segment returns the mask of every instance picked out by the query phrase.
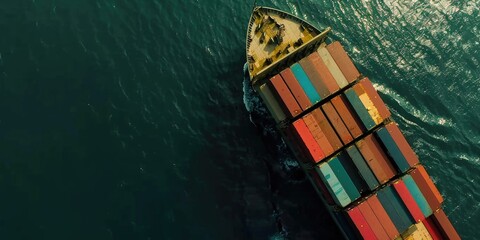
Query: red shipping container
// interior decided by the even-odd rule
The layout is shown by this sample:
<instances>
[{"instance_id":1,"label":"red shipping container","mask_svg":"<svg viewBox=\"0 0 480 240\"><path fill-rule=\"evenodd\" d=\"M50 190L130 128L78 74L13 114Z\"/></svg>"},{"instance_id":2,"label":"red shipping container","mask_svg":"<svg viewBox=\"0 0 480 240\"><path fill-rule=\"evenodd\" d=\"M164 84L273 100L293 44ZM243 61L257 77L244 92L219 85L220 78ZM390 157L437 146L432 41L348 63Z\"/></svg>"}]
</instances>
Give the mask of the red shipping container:
<instances>
[{"instance_id":1,"label":"red shipping container","mask_svg":"<svg viewBox=\"0 0 480 240\"><path fill-rule=\"evenodd\" d=\"M333 106L331 102L326 102L322 107L323 110L325 114L337 133L343 143L343 144L347 144L353 140L353 138L345 125L337 112Z\"/></svg>"},{"instance_id":2,"label":"red shipping container","mask_svg":"<svg viewBox=\"0 0 480 240\"><path fill-rule=\"evenodd\" d=\"M396 171L392 164L391 163L388 157L377 140L375 139L373 135L369 135L364 138L366 143L382 168L386 175L387 179L391 179L392 178L396 175Z\"/></svg>"},{"instance_id":3,"label":"red shipping container","mask_svg":"<svg viewBox=\"0 0 480 240\"><path fill-rule=\"evenodd\" d=\"M294 117L301 113L302 111L300 107L292 94L280 75L276 74L278 75L276 75L270 79L269 86L280 105L284 109L283 111L290 117Z\"/></svg>"},{"instance_id":4,"label":"red shipping container","mask_svg":"<svg viewBox=\"0 0 480 240\"><path fill-rule=\"evenodd\" d=\"M354 138L358 137L363 133L364 129L362 124L354 112L349 106L347 102L344 97L345 96L339 95L335 97L331 100L331 101L336 110L339 114L346 126L349 131Z\"/></svg>"},{"instance_id":5,"label":"red shipping container","mask_svg":"<svg viewBox=\"0 0 480 240\"><path fill-rule=\"evenodd\" d=\"M281 75L283 79L301 108L304 110L308 108L313 105L312 104L308 97L299 83L296 79L293 73L290 68L287 68L281 72Z\"/></svg>"},{"instance_id":6,"label":"red shipping container","mask_svg":"<svg viewBox=\"0 0 480 240\"><path fill-rule=\"evenodd\" d=\"M323 132L327 138L334 150L335 151L341 148L343 145L332 127L325 116L320 109L315 109L312 113L312 114L315 118Z\"/></svg>"},{"instance_id":7,"label":"red shipping container","mask_svg":"<svg viewBox=\"0 0 480 240\"><path fill-rule=\"evenodd\" d=\"M417 156L408 143L404 136L401 132L396 123L393 122L388 124L385 127L390 134L402 153L409 164L411 166L413 166L419 163L419 160Z\"/></svg>"},{"instance_id":8,"label":"red shipping container","mask_svg":"<svg viewBox=\"0 0 480 240\"><path fill-rule=\"evenodd\" d=\"M366 220L361 213L359 209L355 207L349 210L347 210L347 213L353 223L360 234L364 239L377 239L373 231L368 224Z\"/></svg>"},{"instance_id":9,"label":"red shipping container","mask_svg":"<svg viewBox=\"0 0 480 240\"><path fill-rule=\"evenodd\" d=\"M378 239L389 239L389 237L385 231L379 220L368 203L364 201L357 206L367 222L371 228Z\"/></svg>"},{"instance_id":10,"label":"red shipping container","mask_svg":"<svg viewBox=\"0 0 480 240\"><path fill-rule=\"evenodd\" d=\"M437 227L442 234L445 239L454 240L459 240L461 239L454 227L442 209L440 208L438 211L433 214L432 219L435 223Z\"/></svg>"},{"instance_id":11,"label":"red shipping container","mask_svg":"<svg viewBox=\"0 0 480 240\"><path fill-rule=\"evenodd\" d=\"M323 61L318 53L319 52L315 52L308 56L308 59L318 73L323 84L325 86L328 91L329 95L339 90L339 88L338 84Z\"/></svg>"},{"instance_id":12,"label":"red shipping container","mask_svg":"<svg viewBox=\"0 0 480 240\"><path fill-rule=\"evenodd\" d=\"M424 225L431 236L433 240L442 240L442 236L438 230L436 225L435 224L432 219L432 217L428 217L430 218L426 218L423 222Z\"/></svg>"},{"instance_id":13,"label":"red shipping container","mask_svg":"<svg viewBox=\"0 0 480 240\"><path fill-rule=\"evenodd\" d=\"M383 119L387 118L391 116L390 112L381 98L378 94L378 93L373 86L371 82L368 78L364 78L358 83L362 86L365 91L369 96L369 97L374 104Z\"/></svg>"},{"instance_id":14,"label":"red shipping container","mask_svg":"<svg viewBox=\"0 0 480 240\"><path fill-rule=\"evenodd\" d=\"M315 66L311 60L310 61L310 56L316 54L314 53L307 57L300 60L299 62L312 84L319 94L322 99L323 99L330 95L330 91L329 90L325 84L323 80L322 82L321 76L317 70L316 70Z\"/></svg>"},{"instance_id":15,"label":"red shipping container","mask_svg":"<svg viewBox=\"0 0 480 240\"><path fill-rule=\"evenodd\" d=\"M399 180L392 184L398 194L409 211L410 214L417 223L423 221L425 218L420 208L413 197L405 184L402 180Z\"/></svg>"},{"instance_id":16,"label":"red shipping container","mask_svg":"<svg viewBox=\"0 0 480 240\"><path fill-rule=\"evenodd\" d=\"M337 40L326 47L329 52L342 72L349 83L350 83L356 80L360 75L360 74L350 58L341 45Z\"/></svg>"},{"instance_id":17,"label":"red shipping container","mask_svg":"<svg viewBox=\"0 0 480 240\"><path fill-rule=\"evenodd\" d=\"M356 142L356 145L367 163L374 174L378 181L382 184L388 181L389 179L387 175L375 156L370 149L367 143L363 139Z\"/></svg>"},{"instance_id":18,"label":"red shipping container","mask_svg":"<svg viewBox=\"0 0 480 240\"><path fill-rule=\"evenodd\" d=\"M418 165L410 174L420 189L432 210L433 211L434 211L440 208L443 201L443 198L439 191L422 165Z\"/></svg>"},{"instance_id":19,"label":"red shipping container","mask_svg":"<svg viewBox=\"0 0 480 240\"><path fill-rule=\"evenodd\" d=\"M389 239L394 239L398 236L400 235L394 224L387 213L378 199L376 194L368 198L366 201L367 202L377 218L378 219L379 219L382 226L389 237Z\"/></svg>"},{"instance_id":20,"label":"red shipping container","mask_svg":"<svg viewBox=\"0 0 480 240\"><path fill-rule=\"evenodd\" d=\"M327 137L323 131L320 127L319 124L315 118L312 114L308 114L303 117L304 121L313 136L315 140L322 150L325 156L327 156L333 153L335 151L334 150L329 141Z\"/></svg>"},{"instance_id":21,"label":"red shipping container","mask_svg":"<svg viewBox=\"0 0 480 240\"><path fill-rule=\"evenodd\" d=\"M308 154L306 154L306 156L310 161L314 162L318 162L325 157L325 155L319 146L303 120L304 119L299 119L293 123L293 126L294 132L297 136L297 138L301 139L301 144L304 148Z\"/></svg>"}]
</instances>

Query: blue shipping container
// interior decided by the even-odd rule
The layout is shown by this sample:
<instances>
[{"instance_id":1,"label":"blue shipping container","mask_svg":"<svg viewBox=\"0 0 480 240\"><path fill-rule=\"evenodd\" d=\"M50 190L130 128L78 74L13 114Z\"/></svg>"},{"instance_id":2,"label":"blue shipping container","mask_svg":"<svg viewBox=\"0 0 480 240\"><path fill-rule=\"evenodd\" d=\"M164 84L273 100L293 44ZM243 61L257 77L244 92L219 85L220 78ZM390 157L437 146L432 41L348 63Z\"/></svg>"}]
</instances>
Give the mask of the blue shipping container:
<instances>
[{"instance_id":1,"label":"blue shipping container","mask_svg":"<svg viewBox=\"0 0 480 240\"><path fill-rule=\"evenodd\" d=\"M307 96L311 102L313 104L320 101L321 99L320 95L318 93L303 69L299 63L296 63L291 66L291 69L295 77L303 89Z\"/></svg>"},{"instance_id":2,"label":"blue shipping container","mask_svg":"<svg viewBox=\"0 0 480 240\"><path fill-rule=\"evenodd\" d=\"M389 154L391 158L397 167L397 169L401 172L406 172L410 167L410 166L405 157L402 153L394 140L386 128L382 128L376 132L376 134L379 138Z\"/></svg>"},{"instance_id":3,"label":"blue shipping container","mask_svg":"<svg viewBox=\"0 0 480 240\"><path fill-rule=\"evenodd\" d=\"M402 179L413 197L417 204L420 208L422 212L425 217L428 217L433 214L433 212L427 201L413 179L410 175L405 175Z\"/></svg>"}]
</instances>

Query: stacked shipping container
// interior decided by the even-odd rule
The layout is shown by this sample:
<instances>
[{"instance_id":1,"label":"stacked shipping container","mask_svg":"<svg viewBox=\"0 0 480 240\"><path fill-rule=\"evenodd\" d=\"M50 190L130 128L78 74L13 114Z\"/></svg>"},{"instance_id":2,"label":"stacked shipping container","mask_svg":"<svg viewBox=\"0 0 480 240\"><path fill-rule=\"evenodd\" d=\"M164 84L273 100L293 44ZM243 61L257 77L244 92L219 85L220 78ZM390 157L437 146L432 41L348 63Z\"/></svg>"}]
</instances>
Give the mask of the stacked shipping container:
<instances>
[{"instance_id":1,"label":"stacked shipping container","mask_svg":"<svg viewBox=\"0 0 480 240\"><path fill-rule=\"evenodd\" d=\"M391 120L389 111L368 78L362 77L338 41L327 45L323 44L314 52L273 77L266 83L256 87L283 134L284 138L299 160L324 200L334 210L333 215L348 238L379 239L414 239L420 237L427 239L459 239L458 235L441 208L443 199L423 166L419 164L419 160L396 124Z\"/></svg>"}]
</instances>

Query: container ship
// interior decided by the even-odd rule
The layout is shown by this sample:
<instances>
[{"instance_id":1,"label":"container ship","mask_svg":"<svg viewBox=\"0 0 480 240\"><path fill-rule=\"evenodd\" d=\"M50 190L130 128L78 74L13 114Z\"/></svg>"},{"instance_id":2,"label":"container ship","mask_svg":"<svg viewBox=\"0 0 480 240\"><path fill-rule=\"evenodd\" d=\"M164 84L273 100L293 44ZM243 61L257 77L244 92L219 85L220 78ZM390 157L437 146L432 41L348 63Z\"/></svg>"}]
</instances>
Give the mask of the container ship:
<instances>
[{"instance_id":1,"label":"container ship","mask_svg":"<svg viewBox=\"0 0 480 240\"><path fill-rule=\"evenodd\" d=\"M328 38L330 27L321 31L304 21L288 13L271 8L256 6L253 10L248 27L246 42L246 71L252 87L261 98L276 123L276 127L298 162L346 239L461 239L442 208L444 199L392 117L390 112L369 79L360 73L341 44Z\"/></svg>"}]
</instances>

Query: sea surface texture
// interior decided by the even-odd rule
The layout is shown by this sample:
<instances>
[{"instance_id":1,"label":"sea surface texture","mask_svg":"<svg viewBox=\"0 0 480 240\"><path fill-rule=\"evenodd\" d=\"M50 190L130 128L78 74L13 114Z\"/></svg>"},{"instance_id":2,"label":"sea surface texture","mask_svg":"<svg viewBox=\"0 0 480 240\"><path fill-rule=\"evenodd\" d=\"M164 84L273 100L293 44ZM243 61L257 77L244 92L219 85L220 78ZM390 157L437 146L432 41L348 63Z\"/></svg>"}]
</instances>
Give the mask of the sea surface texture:
<instances>
[{"instance_id":1,"label":"sea surface texture","mask_svg":"<svg viewBox=\"0 0 480 240\"><path fill-rule=\"evenodd\" d=\"M49 240L120 239L150 240L163 239L339 239L339 232L314 191L274 129L264 107L244 80L245 36L253 1L213 0L77 0L2 0L0 4L0 239L45 239ZM341 41L362 73L371 79L445 198L445 211L464 239L479 239L480 205L480 35L479 1L415 0L375 0L333 1L329 0L283 1L257 1L257 3L290 12L320 28L332 26L331 39Z\"/></svg>"}]
</instances>

